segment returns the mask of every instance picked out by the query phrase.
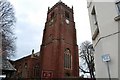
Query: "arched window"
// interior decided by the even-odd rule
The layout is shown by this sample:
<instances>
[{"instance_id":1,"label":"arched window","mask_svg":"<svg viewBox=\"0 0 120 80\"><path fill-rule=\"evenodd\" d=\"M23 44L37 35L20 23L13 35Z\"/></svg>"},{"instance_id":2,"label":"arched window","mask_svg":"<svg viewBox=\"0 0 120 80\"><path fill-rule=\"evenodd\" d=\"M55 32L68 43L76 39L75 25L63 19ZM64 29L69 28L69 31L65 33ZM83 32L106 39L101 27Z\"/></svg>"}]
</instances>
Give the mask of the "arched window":
<instances>
[{"instance_id":1,"label":"arched window","mask_svg":"<svg viewBox=\"0 0 120 80\"><path fill-rule=\"evenodd\" d=\"M27 63L25 63L24 68L27 69L28 65L27 67Z\"/></svg>"},{"instance_id":2,"label":"arched window","mask_svg":"<svg viewBox=\"0 0 120 80\"><path fill-rule=\"evenodd\" d=\"M53 11L51 14L51 19L54 18L55 14Z\"/></svg>"},{"instance_id":3,"label":"arched window","mask_svg":"<svg viewBox=\"0 0 120 80\"><path fill-rule=\"evenodd\" d=\"M65 12L65 16L68 20L69 18L69 14L66 10Z\"/></svg>"},{"instance_id":4,"label":"arched window","mask_svg":"<svg viewBox=\"0 0 120 80\"><path fill-rule=\"evenodd\" d=\"M66 50L65 48L64 57L64 68L69 69L71 69L71 53L68 47Z\"/></svg>"},{"instance_id":5,"label":"arched window","mask_svg":"<svg viewBox=\"0 0 120 80\"><path fill-rule=\"evenodd\" d=\"M39 78L39 73L40 69L39 71L40 68L38 64L37 64L32 68L34 69L34 73L32 74L34 74L34 78Z\"/></svg>"}]
</instances>

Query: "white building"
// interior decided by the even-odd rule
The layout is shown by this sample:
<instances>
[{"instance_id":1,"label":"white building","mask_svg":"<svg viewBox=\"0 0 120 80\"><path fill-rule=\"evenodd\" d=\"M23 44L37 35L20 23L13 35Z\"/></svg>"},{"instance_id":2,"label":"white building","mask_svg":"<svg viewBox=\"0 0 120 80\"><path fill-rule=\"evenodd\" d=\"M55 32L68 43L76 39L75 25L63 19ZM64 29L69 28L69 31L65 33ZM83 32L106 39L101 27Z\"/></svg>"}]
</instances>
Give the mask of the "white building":
<instances>
[{"instance_id":1,"label":"white building","mask_svg":"<svg viewBox=\"0 0 120 80\"><path fill-rule=\"evenodd\" d=\"M91 27L92 39L95 50L95 62L96 74L96 78L109 78L108 73L107 62L102 61L102 55L107 54L109 54L111 59L109 63L110 75L111 78L119 78L120 80L120 47L119 49L120 41L120 1L113 0L89 0L87 4L89 15L90 23ZM106 2L102 2L103 1L107 1ZM100 2L98 1L102 1Z\"/></svg>"}]
</instances>

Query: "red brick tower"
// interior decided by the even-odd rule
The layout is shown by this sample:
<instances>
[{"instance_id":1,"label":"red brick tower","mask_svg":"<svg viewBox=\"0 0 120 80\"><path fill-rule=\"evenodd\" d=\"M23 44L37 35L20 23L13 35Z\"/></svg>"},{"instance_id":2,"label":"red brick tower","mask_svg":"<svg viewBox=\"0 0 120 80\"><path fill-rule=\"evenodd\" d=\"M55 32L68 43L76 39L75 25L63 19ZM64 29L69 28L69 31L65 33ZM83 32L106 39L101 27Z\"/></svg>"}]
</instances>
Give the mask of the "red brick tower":
<instances>
[{"instance_id":1,"label":"red brick tower","mask_svg":"<svg viewBox=\"0 0 120 80\"><path fill-rule=\"evenodd\" d=\"M61 1L57 3L51 8L49 9L48 7L47 19L45 24L45 28L44 30L42 43L40 53L40 57L41 73L41 77L48 78L52 77L55 78L73 77L78 77L79 75L79 66L78 53L78 49L76 37L76 32L74 19L73 12L73 8L71 8L66 5L62 2Z\"/></svg>"}]
</instances>

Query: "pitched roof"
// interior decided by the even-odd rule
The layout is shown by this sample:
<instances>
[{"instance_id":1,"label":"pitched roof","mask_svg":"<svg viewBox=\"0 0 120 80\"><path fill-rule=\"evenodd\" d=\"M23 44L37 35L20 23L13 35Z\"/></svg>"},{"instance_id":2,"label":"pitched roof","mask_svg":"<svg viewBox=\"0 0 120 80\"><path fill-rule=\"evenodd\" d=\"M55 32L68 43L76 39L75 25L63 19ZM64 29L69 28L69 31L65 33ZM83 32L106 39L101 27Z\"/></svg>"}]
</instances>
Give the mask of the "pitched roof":
<instances>
[{"instance_id":1,"label":"pitched roof","mask_svg":"<svg viewBox=\"0 0 120 80\"><path fill-rule=\"evenodd\" d=\"M15 60L15 62L18 61L25 59L26 59L32 56L32 54L25 56L19 59ZM40 54L40 52L37 52L33 54L35 55L33 56L38 57Z\"/></svg>"},{"instance_id":2,"label":"pitched roof","mask_svg":"<svg viewBox=\"0 0 120 80\"><path fill-rule=\"evenodd\" d=\"M2 59L0 62L0 68L1 70L14 71L16 70L10 62L6 59Z\"/></svg>"}]
</instances>

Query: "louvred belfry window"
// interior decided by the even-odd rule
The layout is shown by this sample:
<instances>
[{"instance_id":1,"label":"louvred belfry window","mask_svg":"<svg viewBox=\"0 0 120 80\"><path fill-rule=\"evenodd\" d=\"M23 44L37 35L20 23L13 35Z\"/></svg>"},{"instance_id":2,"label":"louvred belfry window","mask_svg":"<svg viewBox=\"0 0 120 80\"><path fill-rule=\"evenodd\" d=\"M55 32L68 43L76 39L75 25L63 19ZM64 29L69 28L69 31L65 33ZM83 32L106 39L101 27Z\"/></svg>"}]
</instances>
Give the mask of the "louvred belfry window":
<instances>
[{"instance_id":1,"label":"louvred belfry window","mask_svg":"<svg viewBox=\"0 0 120 80\"><path fill-rule=\"evenodd\" d=\"M65 12L65 16L68 20L69 18L69 14L66 10Z\"/></svg>"}]
</instances>

